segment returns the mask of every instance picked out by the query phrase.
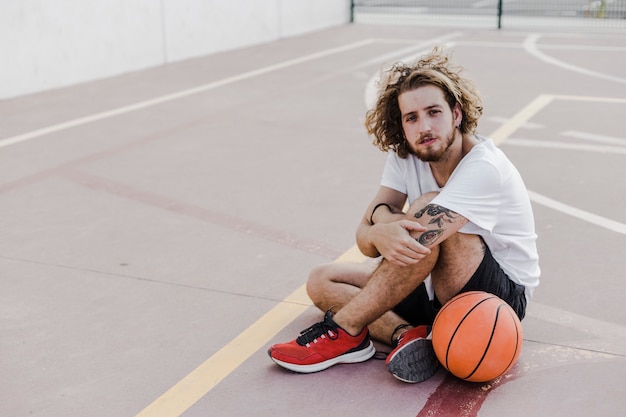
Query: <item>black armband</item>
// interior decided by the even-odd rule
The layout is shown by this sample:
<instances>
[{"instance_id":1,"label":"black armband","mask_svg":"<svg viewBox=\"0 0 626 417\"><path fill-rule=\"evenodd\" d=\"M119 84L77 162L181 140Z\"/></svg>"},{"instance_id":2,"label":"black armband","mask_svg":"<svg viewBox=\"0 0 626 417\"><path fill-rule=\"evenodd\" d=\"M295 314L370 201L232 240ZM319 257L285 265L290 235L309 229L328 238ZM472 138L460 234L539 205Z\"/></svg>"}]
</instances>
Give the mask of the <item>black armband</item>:
<instances>
[{"instance_id":1,"label":"black armband","mask_svg":"<svg viewBox=\"0 0 626 417\"><path fill-rule=\"evenodd\" d=\"M382 206L386 206L389 210L390 212L394 212L393 211L390 205L386 203L378 203L373 209L370 218L369 223L370 225L374 225L373 218L375 212L378 208Z\"/></svg>"}]
</instances>

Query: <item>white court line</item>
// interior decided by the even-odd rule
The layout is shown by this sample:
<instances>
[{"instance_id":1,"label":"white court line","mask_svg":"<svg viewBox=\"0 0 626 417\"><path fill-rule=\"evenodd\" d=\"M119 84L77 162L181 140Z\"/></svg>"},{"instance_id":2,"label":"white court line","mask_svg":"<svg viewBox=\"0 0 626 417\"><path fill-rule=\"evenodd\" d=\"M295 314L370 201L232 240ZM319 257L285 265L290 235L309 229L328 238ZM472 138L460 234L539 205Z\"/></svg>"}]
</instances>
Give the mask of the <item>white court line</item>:
<instances>
[{"instance_id":1,"label":"white court line","mask_svg":"<svg viewBox=\"0 0 626 417\"><path fill-rule=\"evenodd\" d=\"M524 41L524 48L528 53L545 62L559 67L585 75L618 83L626 84L626 79L606 74L601 73L567 63L563 62L541 52L537 46L537 42L541 35L537 34L530 34Z\"/></svg>"},{"instance_id":2,"label":"white court line","mask_svg":"<svg viewBox=\"0 0 626 417\"><path fill-rule=\"evenodd\" d=\"M510 121L499 128L491 135L495 143L501 143L506 139L533 116L555 99L582 101L616 103L626 103L626 99L593 97L558 95L541 95L515 115ZM626 225L622 223L576 208L529 190L528 192L532 201L582 220L621 234L626 234ZM623 149L615 147L616 153L621 153ZM511 143L515 144L516 140ZM521 142L517 140L518 144Z\"/></svg>"},{"instance_id":3,"label":"white court line","mask_svg":"<svg viewBox=\"0 0 626 417\"><path fill-rule=\"evenodd\" d=\"M567 131L559 133L560 135L572 138L608 144L615 145L626 145L626 139L622 138L615 137L603 135L589 133L577 131Z\"/></svg>"},{"instance_id":4,"label":"white court line","mask_svg":"<svg viewBox=\"0 0 626 417\"><path fill-rule=\"evenodd\" d=\"M575 45L553 44L541 44L541 50L563 50L605 52L626 52L626 47L590 45ZM524 44L517 42L499 42L477 41L458 41L459 46L481 47L490 48L524 48Z\"/></svg>"},{"instance_id":5,"label":"white court line","mask_svg":"<svg viewBox=\"0 0 626 417\"><path fill-rule=\"evenodd\" d=\"M612 97L604 97L586 96L564 95L554 95L553 97L556 99L572 101L598 102L604 103L617 104L626 104L626 98Z\"/></svg>"},{"instance_id":6,"label":"white court line","mask_svg":"<svg viewBox=\"0 0 626 417\"><path fill-rule=\"evenodd\" d=\"M0 148L23 142L43 136L119 115L150 107L197 94L240 81L320 58L369 45L380 40L371 38L342 46L329 49L251 71L221 80L202 85L129 105L60 123L0 140ZM461 36L462 32L455 32L450 34L428 40L420 44L376 58L363 64L362 66L371 65L413 50L423 47L422 45L431 45L442 42L448 39Z\"/></svg>"},{"instance_id":7,"label":"white court line","mask_svg":"<svg viewBox=\"0 0 626 417\"><path fill-rule=\"evenodd\" d=\"M498 5L498 0L482 0L472 3L471 7L474 8L481 8L485 7L494 6L494 7ZM503 3L510 3L515 1L517 0L504 0Z\"/></svg>"},{"instance_id":8,"label":"white court line","mask_svg":"<svg viewBox=\"0 0 626 417\"><path fill-rule=\"evenodd\" d=\"M530 197L533 202L540 204L579 219L621 234L626 235L626 224L621 223L568 205L535 192L529 190L528 192Z\"/></svg>"},{"instance_id":9,"label":"white court line","mask_svg":"<svg viewBox=\"0 0 626 417\"><path fill-rule=\"evenodd\" d=\"M626 225L598 215L584 211L560 202L532 191L528 190L530 198L535 203L540 204L582 220L621 234L626 234ZM496 144L500 144L505 140L509 138L513 133L527 122L536 114L557 98L567 100L569 96L540 95L516 114L506 123L496 130L491 136L493 140ZM583 97L575 96L571 96L578 100L583 100ZM593 101L601 101L600 98L594 97Z\"/></svg>"},{"instance_id":10,"label":"white court line","mask_svg":"<svg viewBox=\"0 0 626 417\"><path fill-rule=\"evenodd\" d=\"M626 327L622 325L592 318L569 311L567 311L536 302L532 302L528 308L529 315L542 320L550 322L557 325L570 328L592 335L599 337L621 339L626 341ZM622 347L626 348L626 344Z\"/></svg>"},{"instance_id":11,"label":"white court line","mask_svg":"<svg viewBox=\"0 0 626 417\"><path fill-rule=\"evenodd\" d=\"M451 48L457 44L455 42L447 41L445 40L456 38L463 35L460 31L424 42L411 48L406 48L401 52L412 52L410 55L406 55L400 58L396 59L396 61L408 63L429 52L429 49L424 49L414 52L415 48L421 48L435 44L441 44L446 48ZM379 71L374 74L368 81L364 90L364 99L367 110L368 109L372 108L376 102L378 94L378 82L382 73ZM393 55L389 54L384 57L397 57L399 53L394 53Z\"/></svg>"},{"instance_id":12,"label":"white court line","mask_svg":"<svg viewBox=\"0 0 626 417\"><path fill-rule=\"evenodd\" d=\"M373 39L366 39L361 41L325 50L275 64L206 84L129 105L79 118L57 124L0 140L0 148L5 147L71 128L123 114L184 98L230 84L310 61L331 55L362 47L373 43Z\"/></svg>"},{"instance_id":13,"label":"white court line","mask_svg":"<svg viewBox=\"0 0 626 417\"><path fill-rule=\"evenodd\" d=\"M424 48L431 47L438 45L443 44L449 47L451 44L449 40L461 37L464 33L460 32L454 32L449 34L444 35L421 42L417 44L376 57L362 63L356 68L365 67L390 61L397 62L395 61L409 62L428 52L428 50L424 50Z\"/></svg>"},{"instance_id":14,"label":"white court line","mask_svg":"<svg viewBox=\"0 0 626 417\"><path fill-rule=\"evenodd\" d=\"M548 49L553 50L560 50L583 51L608 52L626 52L626 47L613 46L597 45L570 45L548 44L542 44L541 47L542 50Z\"/></svg>"},{"instance_id":15,"label":"white court line","mask_svg":"<svg viewBox=\"0 0 626 417\"><path fill-rule=\"evenodd\" d=\"M528 122L527 121L524 125L520 126L520 128L529 129L541 129L545 128L545 125L536 123ZM493 116L495 117L489 117L487 120L494 123L503 124L508 122L509 120L508 118L497 116Z\"/></svg>"},{"instance_id":16,"label":"white court line","mask_svg":"<svg viewBox=\"0 0 626 417\"><path fill-rule=\"evenodd\" d=\"M577 340L569 340L561 345L567 347L599 352L606 354L626 356L626 327L622 325L605 321L558 308L533 301L529 303L526 315L527 318L532 318L576 331L585 335L584 338Z\"/></svg>"},{"instance_id":17,"label":"white court line","mask_svg":"<svg viewBox=\"0 0 626 417\"><path fill-rule=\"evenodd\" d=\"M587 144L576 144L553 141L533 140L518 138L508 138L505 144L511 146L524 147L545 148L591 152L613 154L621 154L626 155L626 147L612 146L606 146Z\"/></svg>"},{"instance_id":18,"label":"white court line","mask_svg":"<svg viewBox=\"0 0 626 417\"><path fill-rule=\"evenodd\" d=\"M471 6L473 8L481 8L493 5L497 5L497 0L482 0L472 3Z\"/></svg>"}]
</instances>

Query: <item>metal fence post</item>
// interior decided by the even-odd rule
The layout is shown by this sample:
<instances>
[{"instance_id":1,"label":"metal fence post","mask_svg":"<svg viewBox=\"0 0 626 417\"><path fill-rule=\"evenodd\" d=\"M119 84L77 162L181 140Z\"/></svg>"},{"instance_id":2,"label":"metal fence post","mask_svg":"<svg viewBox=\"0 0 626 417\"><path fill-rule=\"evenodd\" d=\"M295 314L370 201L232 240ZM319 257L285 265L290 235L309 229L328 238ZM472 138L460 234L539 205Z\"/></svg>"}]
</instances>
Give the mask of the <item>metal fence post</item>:
<instances>
[{"instance_id":1,"label":"metal fence post","mask_svg":"<svg viewBox=\"0 0 626 417\"><path fill-rule=\"evenodd\" d=\"M498 29L501 29L502 7L503 9L503 0L499 0L498 3Z\"/></svg>"},{"instance_id":2,"label":"metal fence post","mask_svg":"<svg viewBox=\"0 0 626 417\"><path fill-rule=\"evenodd\" d=\"M353 0L351 0L350 9L350 23L354 23L354 15L355 1Z\"/></svg>"}]
</instances>

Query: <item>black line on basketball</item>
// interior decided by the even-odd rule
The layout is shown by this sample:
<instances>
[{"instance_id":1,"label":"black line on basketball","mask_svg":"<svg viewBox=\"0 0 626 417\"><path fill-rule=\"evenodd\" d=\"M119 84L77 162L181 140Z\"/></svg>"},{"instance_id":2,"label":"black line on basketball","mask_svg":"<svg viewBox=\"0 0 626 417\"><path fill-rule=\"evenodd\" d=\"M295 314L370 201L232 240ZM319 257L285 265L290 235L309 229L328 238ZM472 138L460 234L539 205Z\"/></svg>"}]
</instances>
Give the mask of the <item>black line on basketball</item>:
<instances>
[{"instance_id":1,"label":"black line on basketball","mask_svg":"<svg viewBox=\"0 0 626 417\"><path fill-rule=\"evenodd\" d=\"M492 298L493 298L493 296L491 297L486 297L481 300L474 305L463 317L459 322L450 338L446 351L446 362L445 366L448 370L449 368L448 359L450 348L453 342L455 336L458 330L467 317L471 314L473 310L477 308L479 305L488 300Z\"/></svg>"},{"instance_id":2,"label":"black line on basketball","mask_svg":"<svg viewBox=\"0 0 626 417\"><path fill-rule=\"evenodd\" d=\"M516 333L515 337L516 343L515 349L513 353L512 357L509 363L505 369L508 369L512 364L517 354L518 350L519 348L520 350L519 337L519 330L517 325L515 325L515 329ZM513 316L514 313L510 310L507 310L513 322L516 323L517 317L517 315Z\"/></svg>"},{"instance_id":3,"label":"black line on basketball","mask_svg":"<svg viewBox=\"0 0 626 417\"><path fill-rule=\"evenodd\" d=\"M498 322L499 312L503 305L501 303L496 310L496 314L491 333L489 340L481 358L476 366L472 372L463 379L467 379L471 377L478 370L482 363L488 351L494 336L496 327Z\"/></svg>"}]
</instances>

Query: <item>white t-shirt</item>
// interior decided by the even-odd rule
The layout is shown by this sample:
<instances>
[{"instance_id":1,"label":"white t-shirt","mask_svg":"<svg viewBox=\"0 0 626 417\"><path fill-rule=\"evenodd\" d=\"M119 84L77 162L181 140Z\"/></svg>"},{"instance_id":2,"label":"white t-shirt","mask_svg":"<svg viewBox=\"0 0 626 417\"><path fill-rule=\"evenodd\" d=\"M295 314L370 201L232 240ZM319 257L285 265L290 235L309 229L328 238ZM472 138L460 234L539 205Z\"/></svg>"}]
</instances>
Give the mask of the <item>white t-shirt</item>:
<instances>
[{"instance_id":1,"label":"white t-shirt","mask_svg":"<svg viewBox=\"0 0 626 417\"><path fill-rule=\"evenodd\" d=\"M382 179L381 185L406 194L410 204L422 194L433 191L441 193L431 202L460 214L470 221L458 232L480 235L491 251L494 258L511 280L524 286L527 299L531 300L534 289L539 285L540 271L536 246L536 236L532 209L526 188L518 171L499 148L489 139L476 137L480 140L460 162L443 188L438 186L428 163L422 161L412 154L403 160L394 152L389 152Z\"/></svg>"}]
</instances>

